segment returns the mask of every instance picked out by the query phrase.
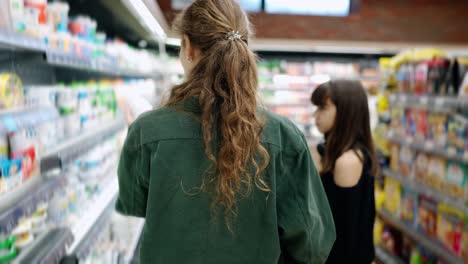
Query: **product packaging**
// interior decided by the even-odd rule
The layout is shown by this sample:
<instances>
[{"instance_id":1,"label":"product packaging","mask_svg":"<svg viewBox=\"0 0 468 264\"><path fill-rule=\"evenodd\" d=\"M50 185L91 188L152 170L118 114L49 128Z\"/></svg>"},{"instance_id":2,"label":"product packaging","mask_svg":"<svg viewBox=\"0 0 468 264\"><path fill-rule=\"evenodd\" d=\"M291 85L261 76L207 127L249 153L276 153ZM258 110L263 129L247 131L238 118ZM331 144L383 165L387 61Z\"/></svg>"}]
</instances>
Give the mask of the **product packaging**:
<instances>
[{"instance_id":1,"label":"product packaging","mask_svg":"<svg viewBox=\"0 0 468 264\"><path fill-rule=\"evenodd\" d=\"M454 155L464 155L466 141L468 141L467 129L468 125L468 120L464 117L460 115L453 115L449 118L448 125L448 150L449 154Z\"/></svg>"},{"instance_id":2,"label":"product packaging","mask_svg":"<svg viewBox=\"0 0 468 264\"><path fill-rule=\"evenodd\" d=\"M390 157L390 168L394 171L398 171L399 169L399 151L400 153L399 145L397 144L391 144L390 147L390 152L391 150Z\"/></svg>"},{"instance_id":3,"label":"product packaging","mask_svg":"<svg viewBox=\"0 0 468 264\"><path fill-rule=\"evenodd\" d=\"M428 197L421 195L419 199L418 210L418 218L417 216L418 229L424 232L431 237L435 237L437 228L437 204L435 201Z\"/></svg>"},{"instance_id":4,"label":"product packaging","mask_svg":"<svg viewBox=\"0 0 468 264\"><path fill-rule=\"evenodd\" d=\"M410 147L402 146L400 150L399 160L400 174L404 177L409 178L407 179L413 178L414 174L413 172L415 157L415 153L412 149L408 148Z\"/></svg>"},{"instance_id":5,"label":"product packaging","mask_svg":"<svg viewBox=\"0 0 468 264\"><path fill-rule=\"evenodd\" d=\"M391 213L396 216L400 216L399 215L401 192L401 186L398 181L392 179L386 176L385 181L384 192L386 198L384 204L384 208Z\"/></svg>"},{"instance_id":6,"label":"product packaging","mask_svg":"<svg viewBox=\"0 0 468 264\"><path fill-rule=\"evenodd\" d=\"M414 78L415 76L414 87L414 94L419 95L424 95L426 92L427 83L428 75L428 63L426 62L422 62L418 64L417 64L415 68L415 73Z\"/></svg>"},{"instance_id":7,"label":"product packaging","mask_svg":"<svg viewBox=\"0 0 468 264\"><path fill-rule=\"evenodd\" d=\"M414 137L414 141L417 143L423 145L427 138L427 113L425 110L419 109L413 109L413 115L416 127Z\"/></svg>"},{"instance_id":8,"label":"product packaging","mask_svg":"<svg viewBox=\"0 0 468 264\"><path fill-rule=\"evenodd\" d=\"M418 110L411 108L409 108L405 110L405 138L409 139L410 141L414 141L416 137L417 129L417 118Z\"/></svg>"},{"instance_id":9,"label":"product packaging","mask_svg":"<svg viewBox=\"0 0 468 264\"><path fill-rule=\"evenodd\" d=\"M18 250L16 246L14 245L15 243L15 238L13 237L9 237L3 240L0 240L0 263L9 263L13 260L18 256Z\"/></svg>"},{"instance_id":10,"label":"product packaging","mask_svg":"<svg viewBox=\"0 0 468 264\"><path fill-rule=\"evenodd\" d=\"M428 174L429 157L424 153L418 153L416 158L414 170L414 174L415 180L421 183L427 184L429 180L428 179L427 172Z\"/></svg>"},{"instance_id":11,"label":"product packaging","mask_svg":"<svg viewBox=\"0 0 468 264\"><path fill-rule=\"evenodd\" d=\"M416 227L417 223L418 200L418 195L412 190L408 188L404 188L402 192L401 206L401 219L406 222L412 226Z\"/></svg>"},{"instance_id":12,"label":"product packaging","mask_svg":"<svg viewBox=\"0 0 468 264\"><path fill-rule=\"evenodd\" d=\"M465 196L465 191L468 185L468 169L466 164L455 162L449 161L447 167L446 182L444 190L447 195L451 196L457 200L463 200Z\"/></svg>"},{"instance_id":13,"label":"product packaging","mask_svg":"<svg viewBox=\"0 0 468 264\"><path fill-rule=\"evenodd\" d=\"M462 240L461 255L463 260L467 262L468 262L468 215L465 215L464 220L464 226Z\"/></svg>"},{"instance_id":14,"label":"product packaging","mask_svg":"<svg viewBox=\"0 0 468 264\"><path fill-rule=\"evenodd\" d=\"M47 7L47 0L24 0L25 7L35 9L39 12L38 21L41 24L46 24L47 22L47 11L46 13Z\"/></svg>"},{"instance_id":15,"label":"product packaging","mask_svg":"<svg viewBox=\"0 0 468 264\"><path fill-rule=\"evenodd\" d=\"M429 158L429 162L427 174L427 178L428 180L427 185L433 188L438 191L442 191L443 184L446 180L446 160L442 158L434 156L433 156Z\"/></svg>"},{"instance_id":16,"label":"product packaging","mask_svg":"<svg viewBox=\"0 0 468 264\"><path fill-rule=\"evenodd\" d=\"M427 123L427 138L426 147L430 148L439 149L446 149L447 145L447 129L448 117L446 114L436 113L429 113Z\"/></svg>"},{"instance_id":17,"label":"product packaging","mask_svg":"<svg viewBox=\"0 0 468 264\"><path fill-rule=\"evenodd\" d=\"M397 106L393 106L391 109L391 118L390 131L392 136L400 139L405 138L406 131L405 128L405 112L403 107Z\"/></svg>"},{"instance_id":18,"label":"product packaging","mask_svg":"<svg viewBox=\"0 0 468 264\"><path fill-rule=\"evenodd\" d=\"M0 109L6 109L22 105L24 104L24 97L22 84L21 80L17 75L9 73L2 73L0 76Z\"/></svg>"},{"instance_id":19,"label":"product packaging","mask_svg":"<svg viewBox=\"0 0 468 264\"><path fill-rule=\"evenodd\" d=\"M444 204L440 204L438 207L437 228L437 237L447 249L453 252L457 255L461 255L462 237L462 232L464 223L463 218L463 213L459 211Z\"/></svg>"}]
</instances>

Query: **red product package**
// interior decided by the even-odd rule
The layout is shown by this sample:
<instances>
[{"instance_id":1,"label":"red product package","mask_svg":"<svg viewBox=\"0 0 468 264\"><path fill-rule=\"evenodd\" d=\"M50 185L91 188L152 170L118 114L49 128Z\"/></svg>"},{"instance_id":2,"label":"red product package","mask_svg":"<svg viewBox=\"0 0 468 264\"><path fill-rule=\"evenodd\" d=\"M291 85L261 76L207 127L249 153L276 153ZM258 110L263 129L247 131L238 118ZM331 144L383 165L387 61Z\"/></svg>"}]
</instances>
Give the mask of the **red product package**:
<instances>
[{"instance_id":1,"label":"red product package","mask_svg":"<svg viewBox=\"0 0 468 264\"><path fill-rule=\"evenodd\" d=\"M427 82L428 76L428 62L422 62L418 64L417 64L415 68L415 72L414 77L415 79L414 84L414 88L413 90L414 94L418 95L422 95L426 93Z\"/></svg>"},{"instance_id":2,"label":"red product package","mask_svg":"<svg viewBox=\"0 0 468 264\"><path fill-rule=\"evenodd\" d=\"M418 229L426 233L432 237L436 237L437 225L437 202L436 202L428 197L420 195L418 210L418 216L417 221L418 225Z\"/></svg>"},{"instance_id":3,"label":"red product package","mask_svg":"<svg viewBox=\"0 0 468 264\"><path fill-rule=\"evenodd\" d=\"M16 153L12 153L12 158L17 158L21 159L23 175L24 175L24 180L28 179L29 177L33 175L36 169L36 152L34 146L32 146L20 152Z\"/></svg>"}]
</instances>

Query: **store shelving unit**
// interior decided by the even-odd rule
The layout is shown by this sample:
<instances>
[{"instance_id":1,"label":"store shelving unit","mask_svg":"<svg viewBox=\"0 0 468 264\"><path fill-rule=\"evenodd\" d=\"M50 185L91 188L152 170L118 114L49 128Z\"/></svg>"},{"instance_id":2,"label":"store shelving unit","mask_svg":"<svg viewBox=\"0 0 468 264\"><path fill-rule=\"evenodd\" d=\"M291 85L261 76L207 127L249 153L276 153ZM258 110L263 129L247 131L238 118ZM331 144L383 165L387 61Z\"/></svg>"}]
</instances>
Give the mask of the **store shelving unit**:
<instances>
[{"instance_id":1,"label":"store shelving unit","mask_svg":"<svg viewBox=\"0 0 468 264\"><path fill-rule=\"evenodd\" d=\"M386 138L391 142L395 143L402 146L406 146L416 151L422 152L438 156L445 158L449 160L456 161L464 163L468 163L468 156L457 155L456 153L452 153L449 151L426 144L415 143L411 140L395 136L389 133Z\"/></svg>"},{"instance_id":2,"label":"store shelving unit","mask_svg":"<svg viewBox=\"0 0 468 264\"><path fill-rule=\"evenodd\" d=\"M442 112L448 112L456 110L460 110L468 109L468 98L462 98L451 96L437 96L419 95L397 94L390 94L389 99L391 104L395 104L405 106L424 108L428 109L429 111Z\"/></svg>"},{"instance_id":3,"label":"store shelving unit","mask_svg":"<svg viewBox=\"0 0 468 264\"><path fill-rule=\"evenodd\" d=\"M1 29L0 30L0 49L13 50L35 51L36 52L46 52L46 46L44 42L36 38L25 35L14 33Z\"/></svg>"},{"instance_id":4,"label":"store shelving unit","mask_svg":"<svg viewBox=\"0 0 468 264\"><path fill-rule=\"evenodd\" d=\"M92 203L92 207L83 215L77 223L75 223L71 230L75 238L74 243L67 249L68 253L85 254L89 249L89 243L86 248L82 245L80 248L78 247L91 232L93 227L104 214L106 211L106 209L113 209L114 202L117 196L118 191L118 187L117 178L113 177L102 192Z\"/></svg>"},{"instance_id":5,"label":"store shelving unit","mask_svg":"<svg viewBox=\"0 0 468 264\"><path fill-rule=\"evenodd\" d=\"M423 184L404 177L398 173L388 169L384 169L383 172L384 175L393 179L397 180L401 185L411 189L420 194L433 198L439 202L446 204L450 206L468 214L468 206L461 201L449 196L442 193L434 190L428 187Z\"/></svg>"},{"instance_id":6,"label":"store shelving unit","mask_svg":"<svg viewBox=\"0 0 468 264\"><path fill-rule=\"evenodd\" d=\"M60 177L54 177L49 179L39 176L34 176L23 184L12 191L0 196L0 233L10 233L23 216L33 213L38 205L43 201L47 201L53 195L54 191L60 187L62 182Z\"/></svg>"},{"instance_id":7,"label":"store shelving unit","mask_svg":"<svg viewBox=\"0 0 468 264\"><path fill-rule=\"evenodd\" d=\"M403 231L407 235L413 240L424 247L432 252L436 255L441 258L448 263L455 264L463 264L463 260L459 257L453 254L447 249L439 242L432 238L418 231L413 227L405 223L385 210L380 210L378 213L379 217L383 219L387 223L396 228Z\"/></svg>"},{"instance_id":8,"label":"store shelving unit","mask_svg":"<svg viewBox=\"0 0 468 264\"><path fill-rule=\"evenodd\" d=\"M99 59L94 59L82 57L75 55L61 52L48 48L42 40L19 33L10 32L0 29L0 49L17 52L25 51L29 51L42 54L45 59L44 63L52 67L63 68L71 70L92 73L105 77L118 77L141 78L158 78L162 75L159 73L148 73L135 71L130 69L122 68L114 64L105 58Z\"/></svg>"},{"instance_id":9,"label":"store shelving unit","mask_svg":"<svg viewBox=\"0 0 468 264\"><path fill-rule=\"evenodd\" d=\"M52 229L36 238L32 245L31 245L23 251L21 253L18 258L13 261L13 264L24 264L35 263L42 264L55 263L59 263L61 258L65 255L66 251L66 247L72 243L73 239L73 235L68 228L56 228Z\"/></svg>"},{"instance_id":10,"label":"store shelving unit","mask_svg":"<svg viewBox=\"0 0 468 264\"><path fill-rule=\"evenodd\" d=\"M380 246L376 246L375 250L376 252L376 258L383 264L404 264L405 262L401 259L398 257L394 255L386 249Z\"/></svg>"},{"instance_id":11,"label":"store shelving unit","mask_svg":"<svg viewBox=\"0 0 468 264\"><path fill-rule=\"evenodd\" d=\"M126 256L125 257L125 263L131 263L131 261L134 257L138 255L137 248L138 250L138 244L140 240L141 234L142 234L145 222L144 219L138 219L137 227L135 228L137 231L132 240L130 244L130 250Z\"/></svg>"},{"instance_id":12,"label":"store shelving unit","mask_svg":"<svg viewBox=\"0 0 468 264\"><path fill-rule=\"evenodd\" d=\"M78 135L52 149L48 150L41 159L41 172L44 173L56 168L61 168L68 164L105 139L115 134L125 128L125 123L122 116L118 115L114 120L108 123L80 135Z\"/></svg>"}]
</instances>

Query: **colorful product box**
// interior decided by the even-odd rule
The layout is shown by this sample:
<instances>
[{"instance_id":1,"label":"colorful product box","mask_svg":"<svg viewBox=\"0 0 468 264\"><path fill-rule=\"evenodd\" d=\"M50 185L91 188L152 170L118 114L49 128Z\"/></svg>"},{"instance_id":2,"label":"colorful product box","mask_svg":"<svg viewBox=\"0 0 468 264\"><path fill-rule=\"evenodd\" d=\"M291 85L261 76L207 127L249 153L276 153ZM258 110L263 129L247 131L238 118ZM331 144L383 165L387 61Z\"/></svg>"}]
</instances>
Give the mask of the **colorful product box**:
<instances>
[{"instance_id":1,"label":"colorful product box","mask_svg":"<svg viewBox=\"0 0 468 264\"><path fill-rule=\"evenodd\" d=\"M437 223L437 202L428 197L421 195L419 200L418 209L417 223L418 229L424 232L428 235L432 237L436 237Z\"/></svg>"},{"instance_id":2,"label":"colorful product box","mask_svg":"<svg viewBox=\"0 0 468 264\"><path fill-rule=\"evenodd\" d=\"M399 169L399 154L400 150L399 145L395 144L391 144L390 147L391 154L390 155L390 168L394 171L398 171Z\"/></svg>"},{"instance_id":3,"label":"colorful product box","mask_svg":"<svg viewBox=\"0 0 468 264\"><path fill-rule=\"evenodd\" d=\"M454 115L449 118L448 125L448 150L450 154L464 155L465 149L466 141L468 141L468 134L467 136L468 128L468 121L465 117L458 115Z\"/></svg>"},{"instance_id":4,"label":"colorful product box","mask_svg":"<svg viewBox=\"0 0 468 264\"><path fill-rule=\"evenodd\" d=\"M427 119L428 117L427 124L427 145L431 148L436 148L436 149L440 148L445 149L447 146L447 133L448 117L446 114L434 113L429 113Z\"/></svg>"},{"instance_id":5,"label":"colorful product box","mask_svg":"<svg viewBox=\"0 0 468 264\"><path fill-rule=\"evenodd\" d=\"M406 133L405 128L405 111L403 107L399 106L395 106L393 107L392 107L390 112L391 114L391 121L390 128L391 134L395 137L400 138L404 138Z\"/></svg>"},{"instance_id":6,"label":"colorful product box","mask_svg":"<svg viewBox=\"0 0 468 264\"><path fill-rule=\"evenodd\" d=\"M400 148L399 163L400 174L404 177L408 178L412 178L414 174L413 173L414 164L415 158L415 151L414 151L408 147L404 146Z\"/></svg>"},{"instance_id":7,"label":"colorful product box","mask_svg":"<svg viewBox=\"0 0 468 264\"><path fill-rule=\"evenodd\" d=\"M437 237L442 244L449 250L457 255L461 255L462 239L463 228L464 224L463 213L459 211L444 204L440 204L438 207L437 228Z\"/></svg>"},{"instance_id":8,"label":"colorful product box","mask_svg":"<svg viewBox=\"0 0 468 264\"><path fill-rule=\"evenodd\" d=\"M410 224L411 225L417 225L417 221L418 201L418 197L417 193L410 189L406 188L404 188L402 192L401 205L401 210L400 215L402 220Z\"/></svg>"},{"instance_id":9,"label":"colorful product box","mask_svg":"<svg viewBox=\"0 0 468 264\"><path fill-rule=\"evenodd\" d=\"M414 176L417 182L428 184L428 172L429 158L427 154L423 153L418 153L416 158L414 172Z\"/></svg>"},{"instance_id":10,"label":"colorful product box","mask_svg":"<svg viewBox=\"0 0 468 264\"><path fill-rule=\"evenodd\" d=\"M442 158L434 156L433 156L429 158L429 162L427 176L427 185L438 191L442 191L446 176L446 160Z\"/></svg>"},{"instance_id":11,"label":"colorful product box","mask_svg":"<svg viewBox=\"0 0 468 264\"><path fill-rule=\"evenodd\" d=\"M398 181L395 180L388 177L386 177L385 180L384 192L385 194L384 208L391 213L396 216L400 215L399 214L400 205L401 193L401 186Z\"/></svg>"},{"instance_id":12,"label":"colorful product box","mask_svg":"<svg viewBox=\"0 0 468 264\"><path fill-rule=\"evenodd\" d=\"M464 226L462 240L461 255L463 260L468 263L468 215L465 215L464 220Z\"/></svg>"},{"instance_id":13,"label":"colorful product box","mask_svg":"<svg viewBox=\"0 0 468 264\"><path fill-rule=\"evenodd\" d=\"M453 197L458 200L464 199L468 183L468 169L466 165L458 162L449 161L447 166L446 181L444 189L445 193Z\"/></svg>"}]
</instances>

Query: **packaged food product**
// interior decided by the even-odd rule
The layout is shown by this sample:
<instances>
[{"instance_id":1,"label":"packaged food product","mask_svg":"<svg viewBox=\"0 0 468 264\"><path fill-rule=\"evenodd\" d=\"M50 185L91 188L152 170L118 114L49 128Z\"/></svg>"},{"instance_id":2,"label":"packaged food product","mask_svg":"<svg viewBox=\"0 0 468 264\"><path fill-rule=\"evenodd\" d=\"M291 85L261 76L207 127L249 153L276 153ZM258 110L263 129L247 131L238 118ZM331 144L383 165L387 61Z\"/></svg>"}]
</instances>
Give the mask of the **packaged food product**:
<instances>
[{"instance_id":1,"label":"packaged food product","mask_svg":"<svg viewBox=\"0 0 468 264\"><path fill-rule=\"evenodd\" d=\"M459 211L444 204L440 204L438 207L437 228L437 237L447 249L453 252L457 255L461 255L461 251L462 233L464 223L463 213Z\"/></svg>"},{"instance_id":2,"label":"packaged food product","mask_svg":"<svg viewBox=\"0 0 468 264\"><path fill-rule=\"evenodd\" d=\"M404 93L412 93L414 84L414 66L411 64L403 64L399 69L396 76L397 77L397 81L399 92Z\"/></svg>"},{"instance_id":3,"label":"packaged food product","mask_svg":"<svg viewBox=\"0 0 468 264\"><path fill-rule=\"evenodd\" d=\"M22 220L21 220L19 225L12 231L12 234L15 238L15 246L19 248L20 249L22 249L26 247L32 242L34 238L32 233L31 231L32 225L31 227L31 222L25 219L24 219Z\"/></svg>"},{"instance_id":4,"label":"packaged food product","mask_svg":"<svg viewBox=\"0 0 468 264\"><path fill-rule=\"evenodd\" d=\"M66 31L68 26L68 15L70 8L71 7L67 4L69 3L61 2L53 2L48 5L47 10L47 17L50 25L52 25L54 30L61 32Z\"/></svg>"},{"instance_id":5,"label":"packaged food product","mask_svg":"<svg viewBox=\"0 0 468 264\"><path fill-rule=\"evenodd\" d=\"M425 110L421 109L413 109L413 116L415 124L415 128L414 141L419 144L424 144L427 138L427 113Z\"/></svg>"},{"instance_id":6,"label":"packaged food product","mask_svg":"<svg viewBox=\"0 0 468 264\"><path fill-rule=\"evenodd\" d=\"M446 95L447 91L445 84L446 75L448 71L449 65L450 63L448 59L444 58L434 58L428 62L429 67L428 76L427 87L427 91L431 94Z\"/></svg>"},{"instance_id":7,"label":"packaged food product","mask_svg":"<svg viewBox=\"0 0 468 264\"><path fill-rule=\"evenodd\" d=\"M468 262L468 215L465 215L464 220L464 224L462 240L461 253L462 259L467 262Z\"/></svg>"},{"instance_id":8,"label":"packaged food product","mask_svg":"<svg viewBox=\"0 0 468 264\"><path fill-rule=\"evenodd\" d=\"M416 158L414 170L414 174L416 181L420 182L421 183L427 183L428 181L427 176L429 160L428 156L424 153L418 153Z\"/></svg>"},{"instance_id":9,"label":"packaged food product","mask_svg":"<svg viewBox=\"0 0 468 264\"><path fill-rule=\"evenodd\" d=\"M419 199L417 221L418 225L418 229L428 234L429 236L434 237L436 236L437 224L437 203L433 200L431 198L421 195Z\"/></svg>"},{"instance_id":10,"label":"packaged food product","mask_svg":"<svg viewBox=\"0 0 468 264\"><path fill-rule=\"evenodd\" d=\"M4 160L0 160L1 176L1 184L0 193L3 192L7 192L15 188L21 184L23 179L23 175L21 163L21 160L17 159L10 160L6 159L2 159Z\"/></svg>"},{"instance_id":11,"label":"packaged food product","mask_svg":"<svg viewBox=\"0 0 468 264\"><path fill-rule=\"evenodd\" d=\"M445 182L446 176L446 160L442 158L434 156L433 156L429 158L429 162L427 174L427 178L428 180L427 185L439 191L442 191L443 183Z\"/></svg>"},{"instance_id":12,"label":"packaged food product","mask_svg":"<svg viewBox=\"0 0 468 264\"><path fill-rule=\"evenodd\" d=\"M385 178L385 184L384 189L386 200L385 198L384 207L385 209L394 215L397 216L399 215L400 204L401 192L401 187L398 181L392 179L388 177Z\"/></svg>"},{"instance_id":13,"label":"packaged food product","mask_svg":"<svg viewBox=\"0 0 468 264\"><path fill-rule=\"evenodd\" d=\"M47 12L46 14L47 6L47 0L24 0L25 7L28 7L36 9L39 11L39 23L42 24L46 24L47 22Z\"/></svg>"},{"instance_id":14,"label":"packaged food product","mask_svg":"<svg viewBox=\"0 0 468 264\"><path fill-rule=\"evenodd\" d=\"M460 88L459 89L459 96L465 98L467 98L468 96L468 72L466 72L462 83Z\"/></svg>"},{"instance_id":15,"label":"packaged food product","mask_svg":"<svg viewBox=\"0 0 468 264\"><path fill-rule=\"evenodd\" d=\"M8 132L7 128L3 125L3 122L0 122L0 159L4 158L8 158Z\"/></svg>"},{"instance_id":16,"label":"packaged food product","mask_svg":"<svg viewBox=\"0 0 468 264\"><path fill-rule=\"evenodd\" d=\"M391 144L390 151L391 149L390 160L390 168L394 171L398 171L399 169L399 157L400 152L399 145L395 144Z\"/></svg>"},{"instance_id":17,"label":"packaged food product","mask_svg":"<svg viewBox=\"0 0 468 264\"><path fill-rule=\"evenodd\" d=\"M0 263L9 263L13 260L18 256L18 250L16 246L14 245L15 243L15 238L13 237L8 237L8 238L2 241L0 241Z\"/></svg>"},{"instance_id":18,"label":"packaged food product","mask_svg":"<svg viewBox=\"0 0 468 264\"><path fill-rule=\"evenodd\" d=\"M465 147L465 141L468 141L467 134L468 120L464 117L460 115L453 115L449 118L448 125L448 153L455 155L464 155Z\"/></svg>"},{"instance_id":19,"label":"packaged food product","mask_svg":"<svg viewBox=\"0 0 468 264\"><path fill-rule=\"evenodd\" d=\"M405 112L403 107L397 106L392 106L391 111L391 118L390 131L393 136L399 138L405 138L406 131L405 128Z\"/></svg>"},{"instance_id":20,"label":"packaged food product","mask_svg":"<svg viewBox=\"0 0 468 264\"><path fill-rule=\"evenodd\" d=\"M468 181L468 169L466 165L461 163L449 161L447 166L446 181L445 188L442 189L446 192L445 193L453 197L458 200L464 199L465 195L465 190L467 189Z\"/></svg>"},{"instance_id":21,"label":"packaged food product","mask_svg":"<svg viewBox=\"0 0 468 264\"><path fill-rule=\"evenodd\" d=\"M429 113L427 119L428 117L427 124L427 141L426 146L433 148L440 149L438 148L445 149L447 146L447 129L448 117L446 114L436 113Z\"/></svg>"},{"instance_id":22,"label":"packaged food product","mask_svg":"<svg viewBox=\"0 0 468 264\"><path fill-rule=\"evenodd\" d=\"M0 76L0 109L9 108L21 105L24 103L24 99L23 88L21 80L16 74L8 73L2 73Z\"/></svg>"},{"instance_id":23,"label":"packaged food product","mask_svg":"<svg viewBox=\"0 0 468 264\"><path fill-rule=\"evenodd\" d=\"M412 190L408 188L404 188L402 192L401 206L401 219L406 222L413 226L417 226L417 220L416 222L417 217L418 203L418 195Z\"/></svg>"},{"instance_id":24,"label":"packaged food product","mask_svg":"<svg viewBox=\"0 0 468 264\"><path fill-rule=\"evenodd\" d=\"M415 68L415 73L414 75L415 79L414 84L414 88L413 90L415 95L422 95L426 93L427 82L428 76L428 63L426 62L422 62L418 64L417 64Z\"/></svg>"},{"instance_id":25,"label":"packaged food product","mask_svg":"<svg viewBox=\"0 0 468 264\"><path fill-rule=\"evenodd\" d=\"M415 109L409 108L405 110L405 138L412 140L414 140L416 136L417 128L417 119L416 121L417 115L417 110Z\"/></svg>"},{"instance_id":26,"label":"packaged food product","mask_svg":"<svg viewBox=\"0 0 468 264\"><path fill-rule=\"evenodd\" d=\"M400 172L403 177L409 178L413 178L414 175L413 172L415 157L415 151L406 146L402 146L400 150L399 161Z\"/></svg>"},{"instance_id":27,"label":"packaged food product","mask_svg":"<svg viewBox=\"0 0 468 264\"><path fill-rule=\"evenodd\" d=\"M29 135L29 130L25 129L21 129L9 135L9 140L11 148L11 159L20 159L22 167L24 181L31 176L37 172L37 153L36 149L37 145L35 141Z\"/></svg>"}]
</instances>

